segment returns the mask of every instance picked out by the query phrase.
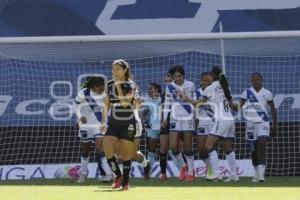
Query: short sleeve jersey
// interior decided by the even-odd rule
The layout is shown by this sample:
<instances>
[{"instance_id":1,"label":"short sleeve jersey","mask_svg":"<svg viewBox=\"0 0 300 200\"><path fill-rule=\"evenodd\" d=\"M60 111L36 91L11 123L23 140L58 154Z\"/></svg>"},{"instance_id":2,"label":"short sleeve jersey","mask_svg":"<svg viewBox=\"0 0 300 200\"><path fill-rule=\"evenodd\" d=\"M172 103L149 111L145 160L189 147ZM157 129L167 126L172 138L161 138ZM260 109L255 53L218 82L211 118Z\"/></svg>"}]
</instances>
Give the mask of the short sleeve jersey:
<instances>
[{"instance_id":1,"label":"short sleeve jersey","mask_svg":"<svg viewBox=\"0 0 300 200\"><path fill-rule=\"evenodd\" d=\"M121 105L117 90L115 84L115 82L116 81L112 80L107 82L107 94L109 98L110 104L110 113L109 120L108 124L111 125L116 126L120 126L124 125L125 126L134 121L135 121L135 117L133 104L133 100L141 98L140 97L139 92L135 82L131 81L129 81L122 83L121 88L126 99L126 96L133 95L133 99L131 103L132 104L125 108Z\"/></svg>"},{"instance_id":2,"label":"short sleeve jersey","mask_svg":"<svg viewBox=\"0 0 300 200\"><path fill-rule=\"evenodd\" d=\"M266 122L270 121L269 116L267 110L268 106L268 102L271 102L273 99L273 94L268 90L264 88L263 88L258 92L252 87L245 90L244 91L241 96L241 99L245 100L244 111L244 116L248 121L259 122Z\"/></svg>"}]
</instances>

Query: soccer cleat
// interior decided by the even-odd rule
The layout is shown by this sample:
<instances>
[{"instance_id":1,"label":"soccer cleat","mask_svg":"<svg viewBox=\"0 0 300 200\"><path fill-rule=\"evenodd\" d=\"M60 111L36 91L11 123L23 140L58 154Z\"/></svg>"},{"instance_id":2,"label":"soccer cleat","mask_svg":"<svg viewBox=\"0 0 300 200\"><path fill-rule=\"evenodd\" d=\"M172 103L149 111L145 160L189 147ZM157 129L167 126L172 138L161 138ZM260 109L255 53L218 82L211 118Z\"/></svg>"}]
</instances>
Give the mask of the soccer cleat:
<instances>
[{"instance_id":1,"label":"soccer cleat","mask_svg":"<svg viewBox=\"0 0 300 200\"><path fill-rule=\"evenodd\" d=\"M85 181L86 176L82 175L81 174L77 181L77 183L84 183Z\"/></svg>"},{"instance_id":2,"label":"soccer cleat","mask_svg":"<svg viewBox=\"0 0 300 200\"><path fill-rule=\"evenodd\" d=\"M259 176L257 166L255 169L254 167L255 173L253 177L252 182L257 183L258 182L258 178Z\"/></svg>"},{"instance_id":3,"label":"soccer cleat","mask_svg":"<svg viewBox=\"0 0 300 200\"><path fill-rule=\"evenodd\" d=\"M98 180L103 182L104 183L111 183L113 180L114 179L112 174L108 174L110 175L101 176L101 178L99 175Z\"/></svg>"},{"instance_id":4,"label":"soccer cleat","mask_svg":"<svg viewBox=\"0 0 300 200\"><path fill-rule=\"evenodd\" d=\"M148 160L147 162L147 166L145 167L144 168L144 179L146 180L150 179L150 176L151 164Z\"/></svg>"},{"instance_id":5,"label":"soccer cleat","mask_svg":"<svg viewBox=\"0 0 300 200\"><path fill-rule=\"evenodd\" d=\"M187 165L183 165L185 166L181 167L179 177L178 177L180 181L183 181L186 177L186 176L188 169Z\"/></svg>"},{"instance_id":6,"label":"soccer cleat","mask_svg":"<svg viewBox=\"0 0 300 200\"><path fill-rule=\"evenodd\" d=\"M195 178L194 175L189 175L186 177L186 181L189 182L193 182Z\"/></svg>"},{"instance_id":7,"label":"soccer cleat","mask_svg":"<svg viewBox=\"0 0 300 200\"><path fill-rule=\"evenodd\" d=\"M123 176L119 176L121 177L116 177L112 185L112 189L117 189L121 187L122 179L123 181Z\"/></svg>"},{"instance_id":8,"label":"soccer cleat","mask_svg":"<svg viewBox=\"0 0 300 200\"><path fill-rule=\"evenodd\" d=\"M257 183L258 181L259 176L258 178L258 172L256 170L255 175L256 176L253 176L252 182Z\"/></svg>"},{"instance_id":9,"label":"soccer cleat","mask_svg":"<svg viewBox=\"0 0 300 200\"><path fill-rule=\"evenodd\" d=\"M167 180L167 175L165 174L161 174L161 176L159 178L160 182L161 181Z\"/></svg>"},{"instance_id":10,"label":"soccer cleat","mask_svg":"<svg viewBox=\"0 0 300 200\"><path fill-rule=\"evenodd\" d=\"M257 183L258 181L258 177L254 176L252 180L253 183Z\"/></svg>"},{"instance_id":11,"label":"soccer cleat","mask_svg":"<svg viewBox=\"0 0 300 200\"><path fill-rule=\"evenodd\" d=\"M258 178L258 182L265 182L265 180L264 176L259 176Z\"/></svg>"},{"instance_id":12,"label":"soccer cleat","mask_svg":"<svg viewBox=\"0 0 300 200\"><path fill-rule=\"evenodd\" d=\"M265 165L258 165L257 175L258 179L258 182L265 182L264 173L265 175Z\"/></svg>"},{"instance_id":13,"label":"soccer cleat","mask_svg":"<svg viewBox=\"0 0 300 200\"><path fill-rule=\"evenodd\" d=\"M210 175L212 176L206 176L206 180L209 181L215 182L219 182L223 179L221 177Z\"/></svg>"},{"instance_id":14,"label":"soccer cleat","mask_svg":"<svg viewBox=\"0 0 300 200\"><path fill-rule=\"evenodd\" d=\"M118 189L120 191L127 191L129 188L129 184L123 185L125 186L121 185Z\"/></svg>"},{"instance_id":15,"label":"soccer cleat","mask_svg":"<svg viewBox=\"0 0 300 200\"><path fill-rule=\"evenodd\" d=\"M239 181L239 177L236 175L231 175L226 179L225 178L224 182L234 182Z\"/></svg>"},{"instance_id":16,"label":"soccer cleat","mask_svg":"<svg viewBox=\"0 0 300 200\"><path fill-rule=\"evenodd\" d=\"M88 173L87 171L80 171L79 173L79 177L77 181L77 183L84 183Z\"/></svg>"},{"instance_id":17,"label":"soccer cleat","mask_svg":"<svg viewBox=\"0 0 300 200\"><path fill-rule=\"evenodd\" d=\"M207 172L206 176L209 176L207 177L212 176L212 171L211 167L207 167Z\"/></svg>"}]
</instances>

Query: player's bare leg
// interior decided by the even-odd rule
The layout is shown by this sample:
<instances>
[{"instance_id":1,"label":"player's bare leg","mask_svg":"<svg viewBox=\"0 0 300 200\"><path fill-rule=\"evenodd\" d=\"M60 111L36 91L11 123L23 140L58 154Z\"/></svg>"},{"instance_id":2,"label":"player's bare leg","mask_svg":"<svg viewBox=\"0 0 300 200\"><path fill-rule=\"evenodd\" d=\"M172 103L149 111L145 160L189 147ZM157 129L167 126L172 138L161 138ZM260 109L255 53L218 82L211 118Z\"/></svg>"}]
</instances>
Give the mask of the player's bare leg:
<instances>
[{"instance_id":1,"label":"player's bare leg","mask_svg":"<svg viewBox=\"0 0 300 200\"><path fill-rule=\"evenodd\" d=\"M167 169L167 156L169 148L169 135L165 134L163 136L161 133L160 138L160 163L161 173L160 180L167 180L166 167Z\"/></svg>"},{"instance_id":2,"label":"player's bare leg","mask_svg":"<svg viewBox=\"0 0 300 200\"><path fill-rule=\"evenodd\" d=\"M114 182L113 183L112 188L115 189L120 187L123 177L119 167L117 163L117 161L114 155L116 147L120 146L119 145L119 140L117 137L111 136L104 136L103 140L103 144L105 155L107 159L109 165L111 169L114 173L116 177Z\"/></svg>"},{"instance_id":3,"label":"player's bare leg","mask_svg":"<svg viewBox=\"0 0 300 200\"><path fill-rule=\"evenodd\" d=\"M157 145L159 141L157 138L149 138L148 143L148 153L147 158L150 164L149 169L150 167L150 169L149 176L151 172L151 169L153 165L155 162L156 153Z\"/></svg>"},{"instance_id":4,"label":"player's bare leg","mask_svg":"<svg viewBox=\"0 0 300 200\"><path fill-rule=\"evenodd\" d=\"M119 146L120 144L120 154L122 159L123 165L123 179L120 187L118 188L121 190L128 190L129 186L129 179L130 175L131 165L132 156L134 151L134 147L133 142L125 139L120 139Z\"/></svg>"},{"instance_id":5,"label":"player's bare leg","mask_svg":"<svg viewBox=\"0 0 300 200\"><path fill-rule=\"evenodd\" d=\"M184 132L184 150L186 157L188 169L186 180L190 182L194 181L194 154L192 150L193 135L194 134L190 132L186 132L185 134Z\"/></svg>"},{"instance_id":6,"label":"player's bare leg","mask_svg":"<svg viewBox=\"0 0 300 200\"><path fill-rule=\"evenodd\" d=\"M174 156L176 160L179 164L180 169L179 180L182 181L184 180L186 176L187 168L183 159L182 155L180 151L180 149L178 149L178 133L176 132L170 132L169 138L170 140L170 149L171 149Z\"/></svg>"}]
</instances>

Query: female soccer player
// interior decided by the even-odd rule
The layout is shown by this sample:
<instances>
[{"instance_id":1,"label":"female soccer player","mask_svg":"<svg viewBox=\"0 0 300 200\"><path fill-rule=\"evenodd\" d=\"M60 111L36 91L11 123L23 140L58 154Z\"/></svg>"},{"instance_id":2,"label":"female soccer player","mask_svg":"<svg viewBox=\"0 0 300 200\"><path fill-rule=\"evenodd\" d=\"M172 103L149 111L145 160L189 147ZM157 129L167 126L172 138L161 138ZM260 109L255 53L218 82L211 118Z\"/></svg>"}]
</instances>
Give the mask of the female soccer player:
<instances>
[{"instance_id":1,"label":"female soccer player","mask_svg":"<svg viewBox=\"0 0 300 200\"><path fill-rule=\"evenodd\" d=\"M166 98L165 103L171 105L170 126L170 136L169 134L170 142L170 149L172 150L173 154L179 163L181 167L180 171L179 180L182 181L185 179L192 182L194 179L194 155L192 149L192 140L195 127L194 126L194 108L192 104L183 101L180 94L183 93L189 98L194 98L195 87L193 83L184 79L185 72L182 66L175 66L172 73L174 81L167 85L166 90ZM183 134L184 152L186 156L187 160L187 166L185 166L184 161L180 153L180 149L178 148L179 134ZM167 115L164 115L163 125L166 126L167 120Z\"/></svg>"},{"instance_id":2,"label":"female soccer player","mask_svg":"<svg viewBox=\"0 0 300 200\"><path fill-rule=\"evenodd\" d=\"M229 103L232 99L228 84L226 78L222 72L221 68L217 66L214 66L210 73L214 82L206 88L201 99L196 101L184 95L185 100L198 106L202 105L205 103L209 104L213 113L214 121L214 126L208 136L205 143L205 147L208 153L209 157L209 163L211 166L212 176L206 179L211 180L218 181L219 178L217 174L218 166L218 155L215 149L216 144L218 143L220 139L223 139L223 144L226 155L226 160L228 161L231 173L231 174L226 181L238 181L239 178L236 171L236 159L235 154L232 148L232 142L234 138L234 119L229 109Z\"/></svg>"},{"instance_id":3,"label":"female soccer player","mask_svg":"<svg viewBox=\"0 0 300 200\"><path fill-rule=\"evenodd\" d=\"M133 145L133 151L132 160L137 162L138 163L143 167L144 171L144 179L146 180L150 178L150 172L151 166L150 162L149 162L141 151L139 151L140 143L140 139L142 135L142 123L140 119L139 118L139 110L142 105L140 100L139 103L135 104L135 107L134 112L137 117L136 118L136 125L137 129L136 130L136 134L134 138ZM137 99L136 102L138 102Z\"/></svg>"},{"instance_id":4,"label":"female soccer player","mask_svg":"<svg viewBox=\"0 0 300 200\"><path fill-rule=\"evenodd\" d=\"M115 174L116 178L112 186L115 189L119 188L121 190L128 190L129 176L131 165L131 160L134 154L134 147L133 142L137 129L138 115L134 111L134 106L140 99L136 85L131 78L130 67L126 61L120 59L113 61L112 68L113 79L107 83L107 92L109 99L105 103L108 111L110 107L110 117L108 123L108 128L104 138L104 150L109 164L112 170ZM114 153L118 152L120 154L123 165L123 176L119 168Z\"/></svg>"},{"instance_id":5,"label":"female soccer player","mask_svg":"<svg viewBox=\"0 0 300 200\"><path fill-rule=\"evenodd\" d=\"M163 115L164 117L165 115L167 119L165 124L162 124L160 132L160 163L161 173L160 180L167 180L167 176L166 174L168 155L172 158L172 159L174 163L179 170L181 169L180 163L178 162L176 158L173 154L171 150L169 150L169 134L170 116L171 112L169 112L170 110L170 104L165 103L165 90L161 96L162 101L161 104L162 104L161 108L163 112L161 113L162 115L161 119L164 119ZM169 69L168 73L165 77L164 82L166 85L170 84L173 80L173 68L172 68L170 69ZM181 157L182 157L186 166L187 162L185 156L181 153L176 156L181 160L180 156ZM178 149L181 149L182 145L182 137L179 137L178 144Z\"/></svg>"},{"instance_id":6,"label":"female soccer player","mask_svg":"<svg viewBox=\"0 0 300 200\"><path fill-rule=\"evenodd\" d=\"M205 147L206 140L209 133L212 133L212 129L214 125L214 114L209 104L205 104L201 106L196 108L196 119L198 120L197 135L198 136L197 141L197 146L200 160L201 158L208 168L207 174L207 178L209 176L209 172L211 168L208 157L208 154ZM201 87L197 90L195 92L197 101L198 100L200 100L202 96L203 98L205 88L207 88L212 82L211 77L209 72L203 72L200 77L200 83Z\"/></svg>"},{"instance_id":7,"label":"female soccer player","mask_svg":"<svg viewBox=\"0 0 300 200\"><path fill-rule=\"evenodd\" d=\"M273 123L272 124L272 136L275 136L277 132L277 112L273 100L273 96L271 92L263 87L263 78L261 74L255 71L251 76L252 87L244 90L242 94L241 99L239 105L236 104L232 106L236 111L239 108L243 108L244 112L243 113L246 120L246 140L249 142L253 166L255 170L255 174L252 181L255 182L264 182L265 180L264 175L266 167L266 145L269 138L270 127L269 123L270 119L267 110L268 105L271 110Z\"/></svg>"},{"instance_id":8,"label":"female soccer player","mask_svg":"<svg viewBox=\"0 0 300 200\"><path fill-rule=\"evenodd\" d=\"M157 145L159 141L161 120L160 112L161 100L161 87L159 84L155 83L150 83L148 90L148 97L144 100L144 104L143 115L147 119L146 126L146 132L148 140L148 157L147 157L149 161L152 167L155 161L156 151Z\"/></svg>"},{"instance_id":9,"label":"female soccer player","mask_svg":"<svg viewBox=\"0 0 300 200\"><path fill-rule=\"evenodd\" d=\"M101 176L101 180L104 182L111 182L113 178L112 173L109 167L103 151L103 133L100 129L105 125L105 114L103 111L103 103L107 97L104 91L105 85L103 77L90 77L83 87L79 92L75 100L74 108L79 120L77 124L79 128L79 136L81 140L81 163L80 176L77 182L82 183L88 175L88 171L87 167L89 158L89 153L92 142L95 142L95 145L97 153L98 168L99 168Z\"/></svg>"},{"instance_id":10,"label":"female soccer player","mask_svg":"<svg viewBox=\"0 0 300 200\"><path fill-rule=\"evenodd\" d=\"M168 156L169 144L169 126L170 112L162 112L161 115L161 119L164 119L164 114L168 116L165 116L166 120L166 123L161 126L160 135L160 163L161 173L160 180L167 180L167 175L166 173ZM164 83L167 85L171 83L173 81L172 74L172 69L170 69L165 77ZM162 107L161 105L162 111L167 110L169 110L170 105L165 104L165 91L164 91L161 97L162 97Z\"/></svg>"}]
</instances>

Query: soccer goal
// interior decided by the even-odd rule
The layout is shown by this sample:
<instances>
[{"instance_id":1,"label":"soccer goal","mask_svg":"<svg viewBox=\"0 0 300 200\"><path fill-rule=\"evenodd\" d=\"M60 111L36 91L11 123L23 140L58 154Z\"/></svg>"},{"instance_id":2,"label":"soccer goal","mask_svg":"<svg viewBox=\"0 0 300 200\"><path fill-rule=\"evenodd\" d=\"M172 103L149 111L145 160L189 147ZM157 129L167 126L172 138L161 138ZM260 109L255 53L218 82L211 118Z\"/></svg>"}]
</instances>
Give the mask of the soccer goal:
<instances>
[{"instance_id":1,"label":"soccer goal","mask_svg":"<svg viewBox=\"0 0 300 200\"><path fill-rule=\"evenodd\" d=\"M0 158L1 180L19 177L20 172L25 178L30 178L37 168L29 170L28 174L22 171L26 166L45 166L41 171L45 177L54 177L43 170L52 170L46 166L55 166L61 164L75 164L80 162L79 138L77 138L77 131L74 126L76 119L71 107L80 85L89 74L102 74L111 79L111 66L112 60L120 58L127 60L130 64L134 78L139 87L142 94L146 94L148 86L153 81L165 87L163 80L170 67L177 64L183 65L186 71L186 79L193 81L198 88L201 73L210 69L212 65L218 64L223 65L234 97L238 100L244 89L250 87L250 76L252 72L259 72L263 75L265 87L273 92L275 105L278 110L278 133L277 137L272 138L268 145L267 174L273 176L300 175L300 67L300 32L296 31L280 32L222 33L194 34L146 35L116 36L39 37L0 38ZM245 120L237 113L236 122L236 135L235 148L238 161L250 161L250 154L245 141ZM145 137L140 148L146 154ZM94 155L90 154L90 160L94 163ZM224 158L224 154L220 153L220 158ZM240 172L247 170L245 166Z\"/></svg>"}]
</instances>

